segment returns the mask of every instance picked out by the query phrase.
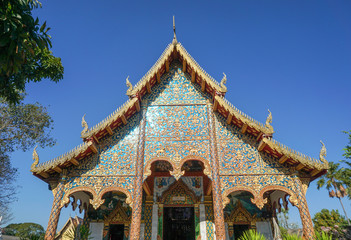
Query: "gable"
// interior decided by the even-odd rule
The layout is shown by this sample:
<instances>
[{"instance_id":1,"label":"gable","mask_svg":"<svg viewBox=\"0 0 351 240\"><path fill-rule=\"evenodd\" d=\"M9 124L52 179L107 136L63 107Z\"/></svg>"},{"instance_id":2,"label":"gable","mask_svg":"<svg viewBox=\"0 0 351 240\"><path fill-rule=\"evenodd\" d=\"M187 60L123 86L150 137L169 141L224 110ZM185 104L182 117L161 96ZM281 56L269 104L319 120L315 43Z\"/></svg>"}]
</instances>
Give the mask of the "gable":
<instances>
[{"instance_id":1,"label":"gable","mask_svg":"<svg viewBox=\"0 0 351 240\"><path fill-rule=\"evenodd\" d=\"M226 77L219 83L207 74L195 61L180 43L176 42L168 46L155 64L134 88L129 82L127 94L130 98L126 103L97 125L89 129L84 120L85 127L81 135L84 143L67 153L47 162L38 164L38 156L31 168L34 175L46 181L68 168L77 175L81 173L94 175L104 173L107 177L111 174L126 175L135 173L134 166L135 146L130 142L137 142L128 128L138 126L140 121L140 114L136 114L143 108L147 108L146 116L147 120L145 146L145 163L161 156L171 161L178 162L191 154L209 161L208 110L207 101L211 102L217 117L217 132L220 121L228 129L227 136L217 136L218 150L224 153L219 157L222 174L242 173L244 171L271 173L276 173L292 166L309 173L312 180L326 172L328 165L324 155L320 155L320 160L314 159L294 151L272 139L273 131L271 114L265 124L260 123L243 113L228 102L224 97L227 90L225 86ZM229 165L236 165L235 169Z\"/></svg>"}]
</instances>

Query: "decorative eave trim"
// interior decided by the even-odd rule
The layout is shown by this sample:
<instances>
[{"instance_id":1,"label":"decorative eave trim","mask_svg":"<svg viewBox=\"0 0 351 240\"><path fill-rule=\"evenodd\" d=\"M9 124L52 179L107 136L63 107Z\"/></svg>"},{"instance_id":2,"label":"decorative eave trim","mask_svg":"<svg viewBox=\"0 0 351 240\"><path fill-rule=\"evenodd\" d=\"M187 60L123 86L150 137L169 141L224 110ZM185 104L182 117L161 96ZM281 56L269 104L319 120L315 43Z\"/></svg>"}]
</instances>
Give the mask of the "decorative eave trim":
<instances>
[{"instance_id":1,"label":"decorative eave trim","mask_svg":"<svg viewBox=\"0 0 351 240\"><path fill-rule=\"evenodd\" d=\"M204 70L194 59L179 42L176 46L176 49L182 57L186 59L187 65L191 65L190 66L196 73L201 79L205 80L205 81L211 88L216 90L217 92L226 93L226 88L221 86L220 83L219 83Z\"/></svg>"},{"instance_id":2,"label":"decorative eave trim","mask_svg":"<svg viewBox=\"0 0 351 240\"><path fill-rule=\"evenodd\" d=\"M272 128L267 128L266 126L252 118L247 115L241 111L239 110L234 106L227 100L226 99L219 96L215 96L215 101L225 109L234 117L239 120L244 124L248 125L249 127L253 128L262 133L268 135L272 135L274 132Z\"/></svg>"},{"instance_id":3,"label":"decorative eave trim","mask_svg":"<svg viewBox=\"0 0 351 240\"><path fill-rule=\"evenodd\" d=\"M151 68L139 81L133 88L133 93L135 94L139 92L146 86L147 82L149 82L152 77L156 75L158 71L159 71L169 58L171 55L174 49L174 45L173 44L169 44L166 48L162 54L156 62Z\"/></svg>"},{"instance_id":4,"label":"decorative eave trim","mask_svg":"<svg viewBox=\"0 0 351 240\"><path fill-rule=\"evenodd\" d=\"M266 144L273 150L284 156L288 159L291 159L308 167L312 169L316 169L321 171L329 169L329 165L327 161L323 162L320 160L313 158L301 153L294 150L273 139L266 138L262 138L262 142Z\"/></svg>"},{"instance_id":5,"label":"decorative eave trim","mask_svg":"<svg viewBox=\"0 0 351 240\"><path fill-rule=\"evenodd\" d=\"M37 164L37 165L31 167L31 172L35 173L40 175L40 173L45 172L59 166L72 159L77 157L80 154L84 152L91 146L94 144L92 141L88 141L90 142L85 142L68 152L49 161Z\"/></svg>"},{"instance_id":6,"label":"decorative eave trim","mask_svg":"<svg viewBox=\"0 0 351 240\"><path fill-rule=\"evenodd\" d=\"M135 105L138 100L139 102L138 98L134 98L130 99L126 102L119 108L117 109L106 118L96 125L89 129L86 133L82 134L82 138L86 139L91 137L100 131L105 129L108 125L109 126L119 118L121 118L129 109Z\"/></svg>"}]
</instances>

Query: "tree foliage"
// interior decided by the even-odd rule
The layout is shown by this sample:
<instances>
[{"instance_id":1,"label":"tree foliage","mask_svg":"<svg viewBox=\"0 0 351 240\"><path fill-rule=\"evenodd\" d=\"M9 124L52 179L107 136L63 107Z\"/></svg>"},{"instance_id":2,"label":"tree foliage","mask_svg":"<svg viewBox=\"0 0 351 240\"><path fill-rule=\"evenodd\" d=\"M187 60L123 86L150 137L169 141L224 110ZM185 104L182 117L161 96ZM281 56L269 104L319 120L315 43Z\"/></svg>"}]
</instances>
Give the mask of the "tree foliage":
<instances>
[{"instance_id":1,"label":"tree foliage","mask_svg":"<svg viewBox=\"0 0 351 240\"><path fill-rule=\"evenodd\" d=\"M37 0L2 0L0 3L0 96L10 103L19 103L21 97L20 93L25 91L25 84L32 81L37 82L45 78L51 79L52 81L56 82L63 78L63 69L60 58L54 57L52 52L48 49L52 48L49 33L50 28L46 26L46 21L40 26L38 18L34 19L32 15L32 10L41 6L41 3Z\"/></svg>"},{"instance_id":2,"label":"tree foliage","mask_svg":"<svg viewBox=\"0 0 351 240\"><path fill-rule=\"evenodd\" d=\"M347 132L345 131L344 133L348 134L349 144L343 149L344 151L343 157L344 156L346 160L341 161L346 164L347 167L341 169L341 179L343 183L346 187L346 191L349 199L351 200L351 130Z\"/></svg>"},{"instance_id":3,"label":"tree foliage","mask_svg":"<svg viewBox=\"0 0 351 240\"><path fill-rule=\"evenodd\" d=\"M4 230L4 234L12 236L16 236L21 238L22 239L44 239L45 232L44 228L40 225L35 223L21 223L17 224L11 224L5 227Z\"/></svg>"},{"instance_id":4,"label":"tree foliage","mask_svg":"<svg viewBox=\"0 0 351 240\"><path fill-rule=\"evenodd\" d=\"M49 134L52 128L52 120L48 113L46 108L39 104L26 104L22 103L15 105L9 104L5 101L0 99L0 210L8 210L7 205L14 200L16 189L14 182L16 178L16 169L11 166L10 158L10 154L17 149L25 151L37 144L38 144L42 147L55 145L55 140L50 137ZM3 218L5 222L7 219Z\"/></svg>"},{"instance_id":5,"label":"tree foliage","mask_svg":"<svg viewBox=\"0 0 351 240\"><path fill-rule=\"evenodd\" d=\"M339 210L333 210L329 211L328 209L322 209L321 212L316 213L312 220L314 224L315 230L317 232L321 232L323 231L333 235L335 237L340 237L344 236L346 231L344 227L348 224L347 223L346 219L337 211Z\"/></svg>"}]
</instances>

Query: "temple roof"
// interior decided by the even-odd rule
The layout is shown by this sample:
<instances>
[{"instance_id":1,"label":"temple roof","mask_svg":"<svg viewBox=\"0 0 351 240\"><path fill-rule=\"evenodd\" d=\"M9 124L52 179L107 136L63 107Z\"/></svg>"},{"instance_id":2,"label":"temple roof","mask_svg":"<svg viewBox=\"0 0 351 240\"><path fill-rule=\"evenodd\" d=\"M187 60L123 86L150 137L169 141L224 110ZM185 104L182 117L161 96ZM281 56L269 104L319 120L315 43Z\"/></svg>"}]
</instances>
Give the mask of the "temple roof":
<instances>
[{"instance_id":1,"label":"temple roof","mask_svg":"<svg viewBox=\"0 0 351 240\"><path fill-rule=\"evenodd\" d=\"M192 82L200 85L203 92L206 92L212 96L213 104L213 109L227 119L227 124L233 124L240 128L242 133L254 135L259 143L258 150L266 152L276 158L277 158L280 164L285 163L299 171L303 170L311 175L312 180L325 173L328 168L328 163L322 155L318 160L297 152L272 139L274 131L271 125L272 116L270 113L265 124L259 122L255 120L239 110L225 99L226 87L226 76L219 82L206 73L178 41L173 40L166 48L160 57L147 73L143 76L137 84L133 87L127 79L127 86L129 86L127 93L129 100L123 105L95 126L89 129L83 117L81 125L85 126L81 134L84 143L70 151L48 162L40 163L36 159L30 170L34 173L33 174L46 181L52 173L56 172L61 173L63 168L73 165L79 165L79 162L88 155L97 153L97 149L96 144L99 144L99 140L108 134L110 135L121 126L127 124L128 119L132 117L135 113L140 111L141 98L153 90L154 86L160 83L162 75L168 72L170 64L174 60L179 60L182 64L182 70L190 75Z\"/></svg>"}]
</instances>

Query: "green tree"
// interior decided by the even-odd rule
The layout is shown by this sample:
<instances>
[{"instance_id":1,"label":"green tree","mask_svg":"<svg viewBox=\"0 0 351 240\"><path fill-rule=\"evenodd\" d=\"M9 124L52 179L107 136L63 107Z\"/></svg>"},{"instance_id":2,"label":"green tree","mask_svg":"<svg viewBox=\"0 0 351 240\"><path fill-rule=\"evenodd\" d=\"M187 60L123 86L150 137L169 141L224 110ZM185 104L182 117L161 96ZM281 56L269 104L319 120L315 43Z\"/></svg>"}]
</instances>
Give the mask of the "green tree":
<instances>
[{"instance_id":1,"label":"green tree","mask_svg":"<svg viewBox=\"0 0 351 240\"><path fill-rule=\"evenodd\" d=\"M0 3L0 97L11 103L18 103L21 99L21 95L25 90L25 84L32 81L37 82L45 78L51 79L52 81L56 82L63 78L63 69L60 58L54 57L50 50L51 46L50 36L47 32L51 29L46 26L46 21L40 26L38 18L34 19L32 15L32 10L36 8L41 7L41 3L37 0L2 0Z\"/></svg>"},{"instance_id":2,"label":"green tree","mask_svg":"<svg viewBox=\"0 0 351 240\"><path fill-rule=\"evenodd\" d=\"M338 198L342 207L347 220L350 226L350 223L348 217L341 199L342 198L347 195L346 194L346 190L343 186L343 175L342 170L340 167L340 163L337 163L329 162L329 168L326 174L324 175L318 180L317 185L318 190L325 186L328 191L329 191L329 195L331 198L336 197Z\"/></svg>"},{"instance_id":3,"label":"green tree","mask_svg":"<svg viewBox=\"0 0 351 240\"><path fill-rule=\"evenodd\" d=\"M8 235L20 237L22 239L44 239L45 232L44 228L40 225L35 223L20 223L18 224L11 224L5 227L4 229L4 233Z\"/></svg>"},{"instance_id":4,"label":"green tree","mask_svg":"<svg viewBox=\"0 0 351 240\"><path fill-rule=\"evenodd\" d=\"M346 219L337 211L339 210L333 210L329 211L328 209L322 209L321 212L316 213L313 218L312 220L314 224L315 231L317 232L321 232L323 231L333 235L333 238L336 238L341 237L345 235L345 227L347 223Z\"/></svg>"},{"instance_id":5,"label":"green tree","mask_svg":"<svg viewBox=\"0 0 351 240\"><path fill-rule=\"evenodd\" d=\"M55 145L55 140L50 137L49 134L52 128L52 120L48 113L46 108L39 104L26 104L22 103L15 105L9 104L5 101L0 99L0 210L8 210L8 204L15 199L16 187L14 184L17 174L17 170L11 166L10 158L10 154L16 150L21 150L25 151L37 144L38 144L42 147ZM3 220L6 221L5 217Z\"/></svg>"},{"instance_id":6,"label":"green tree","mask_svg":"<svg viewBox=\"0 0 351 240\"><path fill-rule=\"evenodd\" d=\"M341 179L343 183L346 187L346 191L349 199L351 200L351 130L347 132L346 131L343 133L348 134L349 144L342 150L344 150L344 154L342 155L347 159L345 160L340 161L344 163L345 163L347 167L341 169L342 174L341 175Z\"/></svg>"}]
</instances>

